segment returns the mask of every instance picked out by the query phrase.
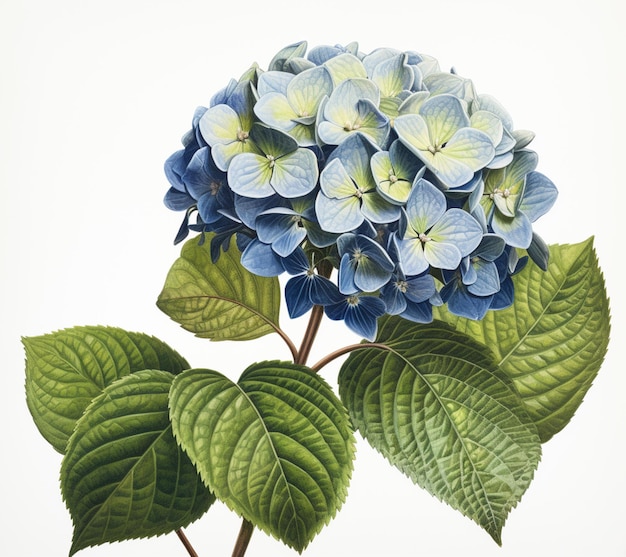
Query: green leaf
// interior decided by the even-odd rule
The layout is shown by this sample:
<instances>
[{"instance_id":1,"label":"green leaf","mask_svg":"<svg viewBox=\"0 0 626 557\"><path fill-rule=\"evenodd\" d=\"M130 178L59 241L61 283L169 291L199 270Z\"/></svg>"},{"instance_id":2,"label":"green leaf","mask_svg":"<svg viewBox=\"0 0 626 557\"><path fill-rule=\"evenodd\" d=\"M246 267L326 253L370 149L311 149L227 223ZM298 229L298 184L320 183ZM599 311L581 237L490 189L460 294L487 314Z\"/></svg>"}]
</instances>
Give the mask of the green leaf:
<instances>
[{"instance_id":1,"label":"green leaf","mask_svg":"<svg viewBox=\"0 0 626 557\"><path fill-rule=\"evenodd\" d=\"M109 542L153 536L167 533L186 526L206 512L216 498L206 489L192 463L175 441L168 413L168 395L174 375L156 370L144 370L116 381L105 389L86 410L70 440L61 468L61 489L74 523L74 533L70 556L84 548Z\"/></svg>"},{"instance_id":2,"label":"green leaf","mask_svg":"<svg viewBox=\"0 0 626 557\"><path fill-rule=\"evenodd\" d=\"M119 378L144 369L158 369L176 374L189 367L186 361L175 351L158 339L144 334L128 332L118 328L97 326L71 328L40 336L23 338L26 355L26 394L28 407L41 434L57 451L64 453L67 443L76 423L89 403L109 385Z\"/></svg>"},{"instance_id":3,"label":"green leaf","mask_svg":"<svg viewBox=\"0 0 626 557\"><path fill-rule=\"evenodd\" d=\"M353 352L342 367L339 376L340 397L348 409L352 421L363 436L395 466L419 485L479 524L499 543L501 530L508 514L528 487L540 457L541 448L537 433L509 380L499 372L488 349L442 322L425 325L412 323L397 316L380 319L376 344Z\"/></svg>"},{"instance_id":4,"label":"green leaf","mask_svg":"<svg viewBox=\"0 0 626 557\"><path fill-rule=\"evenodd\" d=\"M160 309L185 329L200 337L215 340L248 340L260 337L278 330L280 302L280 289L277 277L260 277L248 271L240 263L241 253L232 241L228 251L221 253L216 263L212 262L210 246L212 235L208 234L204 243L200 246L197 238L189 239L183 246L180 258L175 261L166 278L164 287L156 303Z\"/></svg>"},{"instance_id":5,"label":"green leaf","mask_svg":"<svg viewBox=\"0 0 626 557\"><path fill-rule=\"evenodd\" d=\"M568 423L581 403L599 370L607 350L610 331L610 309L603 278L593 246L593 237L574 245L550 245L550 257L547 272L530 262L522 272L514 276L515 298L513 306L505 310L489 312L482 321L472 321L454 316L437 308L438 316L492 349L496 356L500 369L512 379L529 414L537 426L542 442L547 441Z\"/></svg>"},{"instance_id":6,"label":"green leaf","mask_svg":"<svg viewBox=\"0 0 626 557\"><path fill-rule=\"evenodd\" d=\"M345 499L354 457L354 441L352 429L344 407L325 381L306 367L282 362L265 362L250 366L242 375L237 385L216 371L200 369L186 371L175 379L170 397L171 417L176 438L196 465L207 486L233 510L261 529L301 552L326 523L333 518Z\"/></svg>"}]
</instances>

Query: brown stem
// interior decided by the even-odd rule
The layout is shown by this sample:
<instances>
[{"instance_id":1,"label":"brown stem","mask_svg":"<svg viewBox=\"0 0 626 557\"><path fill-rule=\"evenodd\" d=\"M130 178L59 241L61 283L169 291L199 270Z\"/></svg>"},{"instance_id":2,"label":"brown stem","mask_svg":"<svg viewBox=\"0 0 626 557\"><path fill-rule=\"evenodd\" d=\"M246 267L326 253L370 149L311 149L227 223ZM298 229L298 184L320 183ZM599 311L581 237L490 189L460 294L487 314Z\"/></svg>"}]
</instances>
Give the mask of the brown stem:
<instances>
[{"instance_id":1,"label":"brown stem","mask_svg":"<svg viewBox=\"0 0 626 557\"><path fill-rule=\"evenodd\" d=\"M282 329L276 328L275 330L284 341L287 345L292 355L294 362L298 357L298 352L296 347L292 341Z\"/></svg>"},{"instance_id":2,"label":"brown stem","mask_svg":"<svg viewBox=\"0 0 626 557\"><path fill-rule=\"evenodd\" d=\"M318 372L326 365L338 357L359 349L372 348L389 349L389 347L383 344L375 343L362 343L345 346L327 355L311 367L312 371Z\"/></svg>"},{"instance_id":3,"label":"brown stem","mask_svg":"<svg viewBox=\"0 0 626 557\"><path fill-rule=\"evenodd\" d=\"M312 347L315 338L320 326L324 314L324 310L322 306L314 306L312 310L311 314L297 357L293 363L305 365Z\"/></svg>"},{"instance_id":4,"label":"brown stem","mask_svg":"<svg viewBox=\"0 0 626 557\"><path fill-rule=\"evenodd\" d=\"M252 535L254 528L253 524L245 519L243 520L235 546L233 550L232 557L243 557L245 553Z\"/></svg>"},{"instance_id":5,"label":"brown stem","mask_svg":"<svg viewBox=\"0 0 626 557\"><path fill-rule=\"evenodd\" d=\"M189 541L184 532L181 527L181 529L176 530L176 533L183 545L187 551L190 557L198 557L197 553Z\"/></svg>"}]
</instances>

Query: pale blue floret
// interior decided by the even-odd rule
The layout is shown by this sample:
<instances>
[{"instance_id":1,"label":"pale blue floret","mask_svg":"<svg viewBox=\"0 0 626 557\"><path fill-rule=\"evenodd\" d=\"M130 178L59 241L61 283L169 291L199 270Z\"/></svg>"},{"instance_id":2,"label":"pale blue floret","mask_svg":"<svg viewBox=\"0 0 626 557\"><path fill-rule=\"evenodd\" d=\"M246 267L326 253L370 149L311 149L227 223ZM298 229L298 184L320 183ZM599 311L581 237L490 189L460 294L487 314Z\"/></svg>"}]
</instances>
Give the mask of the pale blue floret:
<instances>
[{"instance_id":1,"label":"pale blue floret","mask_svg":"<svg viewBox=\"0 0 626 557\"><path fill-rule=\"evenodd\" d=\"M288 133L296 140L300 146L310 146L316 144L315 129L315 123L318 109L322 100L331 94L333 87L331 75L325 67L319 66L304 71L291 79L286 84L283 90L271 90L266 86L260 89L261 95L254 108L255 114L266 124ZM260 81L264 78L262 74Z\"/></svg>"},{"instance_id":2,"label":"pale blue floret","mask_svg":"<svg viewBox=\"0 0 626 557\"><path fill-rule=\"evenodd\" d=\"M504 168L488 170L484 180L484 190L480 204L488 223L494 231L505 239L508 245L524 249L529 248L533 239L532 223L551 208L558 194L556 187L548 178L534 170L537 165L538 157L533 151L523 150L515 153L512 162Z\"/></svg>"},{"instance_id":3,"label":"pale blue floret","mask_svg":"<svg viewBox=\"0 0 626 557\"><path fill-rule=\"evenodd\" d=\"M461 100L450 94L442 94L430 98L422 103L417 114L402 114L394 121L394 128L400 140L418 157L446 188L458 188L473 179L475 173L488 165L495 155L495 149L490 135L481 130L471 127L470 119Z\"/></svg>"},{"instance_id":4,"label":"pale blue floret","mask_svg":"<svg viewBox=\"0 0 626 557\"><path fill-rule=\"evenodd\" d=\"M456 269L464 256L472 252L480 243L483 233L482 227L469 213L457 208L447 209L445 195L432 184L423 178L418 178L412 189L406 208L406 225L396 241L401 267L405 275L418 275L427 270L430 266L441 269Z\"/></svg>"},{"instance_id":5,"label":"pale blue floret","mask_svg":"<svg viewBox=\"0 0 626 557\"><path fill-rule=\"evenodd\" d=\"M379 110L380 92L376 84L365 78L346 79L335 88L323 107L321 117L318 126L318 135L321 141L330 145L338 145L348 137L358 132L366 135L378 146L383 146L390 130L390 122L388 117Z\"/></svg>"},{"instance_id":6,"label":"pale blue floret","mask_svg":"<svg viewBox=\"0 0 626 557\"><path fill-rule=\"evenodd\" d=\"M425 168L420 160L411 153L400 141L396 140L391 145L388 151L380 151L373 154L370 161L372 173L376 182L378 191L383 198L395 205L403 206L407 201L414 181L419 171Z\"/></svg>"},{"instance_id":7,"label":"pale blue floret","mask_svg":"<svg viewBox=\"0 0 626 557\"><path fill-rule=\"evenodd\" d=\"M314 189L317 183L319 171L316 156L311 150L298 147L297 141L284 132L256 123L250 129L250 137L257 146L258 153L243 153L233 158L228 170L228 182L234 192L246 197L263 198L277 193L286 198L292 198L306 195Z\"/></svg>"},{"instance_id":8,"label":"pale blue floret","mask_svg":"<svg viewBox=\"0 0 626 557\"><path fill-rule=\"evenodd\" d=\"M250 81L242 81L235 86L228 96L224 103L216 104L205 111L199 121L199 130L204 140L212 149L213 159L220 170L226 171L232 159L238 154L246 152L257 152L254 144L249 138L249 133L254 121L253 107L254 99Z\"/></svg>"},{"instance_id":9,"label":"pale blue floret","mask_svg":"<svg viewBox=\"0 0 626 557\"><path fill-rule=\"evenodd\" d=\"M400 216L400 208L388 202L378 193L376 183L371 172L370 163L371 157L378 149L364 136L357 134L347 139L333 152L320 176L321 191L317 194L316 205L316 212L321 227L326 231L338 233L349 232L357 228L366 220L375 223L395 222Z\"/></svg>"}]
</instances>

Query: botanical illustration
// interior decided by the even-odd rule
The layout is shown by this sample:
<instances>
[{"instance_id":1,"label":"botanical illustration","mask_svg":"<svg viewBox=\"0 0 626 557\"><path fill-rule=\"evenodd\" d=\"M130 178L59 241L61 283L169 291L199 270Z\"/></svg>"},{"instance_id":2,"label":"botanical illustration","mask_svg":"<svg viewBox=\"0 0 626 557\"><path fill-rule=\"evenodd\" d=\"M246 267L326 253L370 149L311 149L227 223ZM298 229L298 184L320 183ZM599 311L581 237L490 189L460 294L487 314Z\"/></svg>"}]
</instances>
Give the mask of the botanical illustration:
<instances>
[{"instance_id":1,"label":"botanical illustration","mask_svg":"<svg viewBox=\"0 0 626 557\"><path fill-rule=\"evenodd\" d=\"M99 544L176 532L190 556L198 555L182 529L204 515L218 499L243 520L232 555L243 556L255 528L302 553L347 501L352 470L359 464L355 449L357 433L417 486L470 518L500 545L504 523L531 483L545 443L568 424L599 371L608 346L610 323L608 298L591 236L566 245L550 244L532 229L557 201L557 186L540 171L531 131L517 129L505 107L469 79L442 68L433 56L385 47L363 54L356 44L312 47L302 42L282 48L264 69L254 64L197 109L180 148L165 161L165 207L182 213L182 225L171 237L183 246L155 302L163 313L192 334L213 341L246 341L277 333L291 353L291 360L251 361L245 370L212 369L220 343L207 344L206 368L191 368L182 355L160 339L115 327L80 326L25 338L27 405L42 436L62 455L61 492L75 526L68 554ZM341 321L355 336L353 344L325 347L326 356L315 363L308 357L325 320ZM302 317L309 323L301 340L290 336L289 321ZM336 382L328 382L317 372L335 365Z\"/></svg>"}]
</instances>

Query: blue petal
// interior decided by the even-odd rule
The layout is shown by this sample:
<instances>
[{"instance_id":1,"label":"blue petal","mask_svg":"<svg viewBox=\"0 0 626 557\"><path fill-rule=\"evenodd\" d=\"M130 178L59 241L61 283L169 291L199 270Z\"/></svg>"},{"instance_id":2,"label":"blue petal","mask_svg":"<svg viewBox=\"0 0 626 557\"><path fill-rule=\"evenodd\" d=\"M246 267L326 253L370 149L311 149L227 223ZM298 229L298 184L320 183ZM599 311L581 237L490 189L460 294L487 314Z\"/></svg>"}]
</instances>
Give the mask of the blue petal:
<instances>
[{"instance_id":1,"label":"blue petal","mask_svg":"<svg viewBox=\"0 0 626 557\"><path fill-rule=\"evenodd\" d=\"M370 258L359 261L355 274L354 281L359 290L366 292L375 292L383 286L390 280L392 273L390 270L386 270L381 266L377 264Z\"/></svg>"},{"instance_id":2,"label":"blue petal","mask_svg":"<svg viewBox=\"0 0 626 557\"><path fill-rule=\"evenodd\" d=\"M310 289L312 281L307 275L301 275L290 278L285 287L285 299L290 318L294 319L308 312L314 305L311 300Z\"/></svg>"},{"instance_id":3,"label":"blue petal","mask_svg":"<svg viewBox=\"0 0 626 557\"><path fill-rule=\"evenodd\" d=\"M222 172L215 166L208 147L204 147L195 152L189 163L185 172L182 177L185 186L189 192L195 199L199 199L203 194L213 190L217 192L220 186L226 183L226 174Z\"/></svg>"},{"instance_id":4,"label":"blue petal","mask_svg":"<svg viewBox=\"0 0 626 557\"><path fill-rule=\"evenodd\" d=\"M243 252L241 258L241 264L251 272L257 275L267 277L279 276L284 270L281 259L272 249L271 245L263 243L257 239L253 239L247 246Z\"/></svg>"},{"instance_id":5,"label":"blue petal","mask_svg":"<svg viewBox=\"0 0 626 557\"><path fill-rule=\"evenodd\" d=\"M469 255L463 258L459 267L461 274L463 284L468 285L473 283L477 280L477 275L475 267L470 260Z\"/></svg>"},{"instance_id":6,"label":"blue petal","mask_svg":"<svg viewBox=\"0 0 626 557\"><path fill-rule=\"evenodd\" d=\"M310 268L310 263L306 254L302 248L297 248L288 256L282 259L282 263L285 271L292 275L298 275L306 273Z\"/></svg>"},{"instance_id":7,"label":"blue petal","mask_svg":"<svg viewBox=\"0 0 626 557\"><path fill-rule=\"evenodd\" d=\"M181 178L186 169L189 159L185 150L179 150L168 157L164 164L164 170L166 177L173 188L179 191L184 192L186 189Z\"/></svg>"},{"instance_id":8,"label":"blue petal","mask_svg":"<svg viewBox=\"0 0 626 557\"><path fill-rule=\"evenodd\" d=\"M338 275L339 290L343 294L349 295L357 293L359 290L355 283L355 277L357 266L356 261L350 257L350 254L345 253L341 258Z\"/></svg>"},{"instance_id":9,"label":"blue petal","mask_svg":"<svg viewBox=\"0 0 626 557\"><path fill-rule=\"evenodd\" d=\"M335 148L328 160L327 164L338 158L342 163L347 174L356 181L358 185L364 187L369 184L364 183L368 178L371 182L371 186L365 189L375 189L376 183L371 173L371 168L370 161L372 156L380 150L368 137L360 133L356 133L349 136L342 144Z\"/></svg>"},{"instance_id":10,"label":"blue petal","mask_svg":"<svg viewBox=\"0 0 626 557\"><path fill-rule=\"evenodd\" d=\"M381 298L384 302L386 306L386 312L391 315L398 315L405 311L407 307L407 300L404 294L400 289L397 281L391 280L381 289Z\"/></svg>"},{"instance_id":11,"label":"blue petal","mask_svg":"<svg viewBox=\"0 0 626 557\"><path fill-rule=\"evenodd\" d=\"M492 227L495 233L503 237L507 244L514 247L526 249L530 246L532 239L532 224L525 214L520 212L513 218L503 216L499 211L493 213L492 223Z\"/></svg>"},{"instance_id":12,"label":"blue petal","mask_svg":"<svg viewBox=\"0 0 626 557\"><path fill-rule=\"evenodd\" d=\"M429 263L426 259L422 243L419 239L410 239L406 240L400 239L395 239L396 246L402 270L407 275L418 275L429 269Z\"/></svg>"},{"instance_id":13,"label":"blue petal","mask_svg":"<svg viewBox=\"0 0 626 557\"><path fill-rule=\"evenodd\" d=\"M217 200L217 196L209 192L201 196L198 200L197 206L201 219L206 223L213 223L223 217L218 211L220 207Z\"/></svg>"},{"instance_id":14,"label":"blue petal","mask_svg":"<svg viewBox=\"0 0 626 557\"><path fill-rule=\"evenodd\" d=\"M218 104L227 104L228 99L235 89L239 83L235 79L231 79L226 87L225 87L214 94L210 101L210 106L214 106Z\"/></svg>"},{"instance_id":15,"label":"blue petal","mask_svg":"<svg viewBox=\"0 0 626 557\"><path fill-rule=\"evenodd\" d=\"M264 198L273 195L275 191L271 184L272 169L270 160L263 156L252 153L241 153L233 158L228 169L228 182L233 192L247 197L258 198Z\"/></svg>"},{"instance_id":16,"label":"blue petal","mask_svg":"<svg viewBox=\"0 0 626 557\"><path fill-rule=\"evenodd\" d=\"M519 208L529 219L533 223L552 207L558 195L558 190L552 181L542 174L532 170L526 177L526 184L523 197L521 202Z\"/></svg>"},{"instance_id":17,"label":"blue petal","mask_svg":"<svg viewBox=\"0 0 626 557\"><path fill-rule=\"evenodd\" d=\"M320 191L316 199L316 212L321 228L325 231L331 233L339 233L348 232L357 228L363 223L364 217L360 209L360 202L355 196L343 199L332 199L326 196Z\"/></svg>"},{"instance_id":18,"label":"blue petal","mask_svg":"<svg viewBox=\"0 0 626 557\"><path fill-rule=\"evenodd\" d=\"M500 280L498 270L495 263L482 260L480 260L472 265L476 272L476 278L472 283L467 285L467 289L469 293L478 296L488 296L494 294L500 290Z\"/></svg>"},{"instance_id":19,"label":"blue petal","mask_svg":"<svg viewBox=\"0 0 626 557\"><path fill-rule=\"evenodd\" d=\"M308 149L300 148L295 151L276 160L273 173L270 182L275 191L284 197L289 198L294 198L303 196L313 191L318 181L319 173L317 159L314 153Z\"/></svg>"},{"instance_id":20,"label":"blue petal","mask_svg":"<svg viewBox=\"0 0 626 557\"><path fill-rule=\"evenodd\" d=\"M407 201L406 210L408 219L408 223L416 234L424 233L430 229L444 214L446 210L446 202L445 195L432 184L423 178L418 178L413 185L411 192Z\"/></svg>"},{"instance_id":21,"label":"blue petal","mask_svg":"<svg viewBox=\"0 0 626 557\"><path fill-rule=\"evenodd\" d=\"M164 198L164 204L168 209L178 211L185 210L195 204L195 200L190 195L185 192L182 192L172 187L167 192Z\"/></svg>"},{"instance_id":22,"label":"blue petal","mask_svg":"<svg viewBox=\"0 0 626 557\"><path fill-rule=\"evenodd\" d=\"M321 45L311 49L307 56L308 59L317 65L321 65L330 59L340 54L348 52L347 48L340 45L330 46L325 45Z\"/></svg>"},{"instance_id":23,"label":"blue petal","mask_svg":"<svg viewBox=\"0 0 626 557\"><path fill-rule=\"evenodd\" d=\"M492 300L492 296L480 297L472 295L463 288L456 288L447 301L448 310L453 314L470 319L477 320L482 319L490 307Z\"/></svg>"},{"instance_id":24,"label":"blue petal","mask_svg":"<svg viewBox=\"0 0 626 557\"><path fill-rule=\"evenodd\" d=\"M389 256L381 246L369 237L352 234L344 234L338 238L337 243L339 253L342 257L339 274L340 278L340 289L342 293L349 294L359 290L365 292L374 292L388 282L395 265Z\"/></svg>"},{"instance_id":25,"label":"blue petal","mask_svg":"<svg viewBox=\"0 0 626 557\"><path fill-rule=\"evenodd\" d=\"M436 286L433 277L429 274L423 274L415 277L409 277L405 280L407 289L405 295L408 300L415 303L420 303L429 300L436 292Z\"/></svg>"},{"instance_id":26,"label":"blue petal","mask_svg":"<svg viewBox=\"0 0 626 557\"><path fill-rule=\"evenodd\" d=\"M282 236L287 233L293 228L298 228L297 220L301 217L292 210L285 208L277 208L271 207L270 209L259 214L255 222L257 233L261 241L267 243L272 243L278 240Z\"/></svg>"},{"instance_id":27,"label":"blue petal","mask_svg":"<svg viewBox=\"0 0 626 557\"><path fill-rule=\"evenodd\" d=\"M310 297L312 302L317 305L325 306L330 304L334 304L340 301L344 298L335 284L325 277L316 274L308 277L311 282Z\"/></svg>"},{"instance_id":28,"label":"blue petal","mask_svg":"<svg viewBox=\"0 0 626 557\"><path fill-rule=\"evenodd\" d=\"M332 320L339 321L344 320L346 314L348 310L348 306L347 299L345 298L340 301L334 304L330 304L324 307L324 311L328 318Z\"/></svg>"},{"instance_id":29,"label":"blue petal","mask_svg":"<svg viewBox=\"0 0 626 557\"><path fill-rule=\"evenodd\" d=\"M499 292L494 295L490 305L490 309L496 310L509 308L513 304L514 296L514 284L510 277L507 277L501 284Z\"/></svg>"},{"instance_id":30,"label":"blue petal","mask_svg":"<svg viewBox=\"0 0 626 557\"><path fill-rule=\"evenodd\" d=\"M303 241L306 237L306 231L303 227L294 226L283 234L272 243L272 247L275 252L282 257L284 257L292 253Z\"/></svg>"},{"instance_id":31,"label":"blue petal","mask_svg":"<svg viewBox=\"0 0 626 557\"><path fill-rule=\"evenodd\" d=\"M294 75L288 72L274 70L272 71L267 71L261 74L258 80L257 89L260 96L263 96L271 92L279 93L286 96L288 83L293 79Z\"/></svg>"},{"instance_id":32,"label":"blue petal","mask_svg":"<svg viewBox=\"0 0 626 557\"><path fill-rule=\"evenodd\" d=\"M245 79L238 83L226 101L228 106L230 106L238 115L245 130L246 129L250 129L253 121L253 107L256 100L252 87L252 81Z\"/></svg>"},{"instance_id":33,"label":"blue petal","mask_svg":"<svg viewBox=\"0 0 626 557\"><path fill-rule=\"evenodd\" d=\"M429 247L434 247L440 243L445 244L451 244L464 256L473 252L479 245L483 235L483 227L469 214L461 209L453 208L447 211L429 231L428 236L432 238L434 242L426 242L425 249L428 259L429 251ZM455 262L451 260L450 262L451 266L444 268L455 268L458 264L460 260Z\"/></svg>"},{"instance_id":34,"label":"blue petal","mask_svg":"<svg viewBox=\"0 0 626 557\"><path fill-rule=\"evenodd\" d=\"M345 253L358 251L373 261L383 269L388 272L393 271L395 266L393 262L383 247L371 238L367 236L347 233L340 236L337 240L337 245L340 256Z\"/></svg>"},{"instance_id":35,"label":"blue petal","mask_svg":"<svg viewBox=\"0 0 626 557\"><path fill-rule=\"evenodd\" d=\"M429 323L433 321L432 304L428 301L417 303L408 301L405 311L400 314L404 319L419 323Z\"/></svg>"},{"instance_id":36,"label":"blue petal","mask_svg":"<svg viewBox=\"0 0 626 557\"><path fill-rule=\"evenodd\" d=\"M353 331L371 341L375 340L377 332L377 322L378 318L385 314L386 308L384 302L378 298L371 296L360 296L357 304L349 304L344 319L346 325Z\"/></svg>"},{"instance_id":37,"label":"blue petal","mask_svg":"<svg viewBox=\"0 0 626 557\"><path fill-rule=\"evenodd\" d=\"M479 256L487 261L495 261L504 251L506 244L503 238L495 234L489 233L483 235L480 243L472 255Z\"/></svg>"},{"instance_id":38,"label":"blue petal","mask_svg":"<svg viewBox=\"0 0 626 557\"><path fill-rule=\"evenodd\" d=\"M235 211L238 218L249 228L256 229L256 220L259 215L268 209L278 207L284 205L284 200L277 195L273 195L265 198L252 198L236 195L234 199Z\"/></svg>"}]
</instances>

